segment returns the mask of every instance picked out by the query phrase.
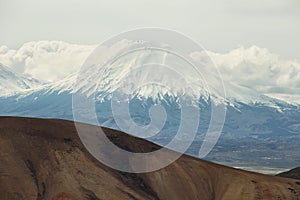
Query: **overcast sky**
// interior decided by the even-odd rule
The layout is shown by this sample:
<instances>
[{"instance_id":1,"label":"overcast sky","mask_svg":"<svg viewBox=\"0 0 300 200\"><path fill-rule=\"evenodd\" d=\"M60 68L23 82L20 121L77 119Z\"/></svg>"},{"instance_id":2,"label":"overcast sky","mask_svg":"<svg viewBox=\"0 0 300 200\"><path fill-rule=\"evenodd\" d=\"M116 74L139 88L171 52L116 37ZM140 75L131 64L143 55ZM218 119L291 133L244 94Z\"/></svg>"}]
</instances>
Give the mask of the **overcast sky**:
<instances>
[{"instance_id":1,"label":"overcast sky","mask_svg":"<svg viewBox=\"0 0 300 200\"><path fill-rule=\"evenodd\" d=\"M24 42L43 40L59 40L77 44L98 44L110 37L126 30L141 27L161 27L176 30L193 38L200 43L207 49L216 52L224 53L241 45L246 46L256 45L265 48L288 59L295 59L300 60L300 0L254 0L250 1L236 0L188 0L109 0L105 1L95 0L0 0L0 7L0 46L5 45L11 48L19 48Z\"/></svg>"}]
</instances>

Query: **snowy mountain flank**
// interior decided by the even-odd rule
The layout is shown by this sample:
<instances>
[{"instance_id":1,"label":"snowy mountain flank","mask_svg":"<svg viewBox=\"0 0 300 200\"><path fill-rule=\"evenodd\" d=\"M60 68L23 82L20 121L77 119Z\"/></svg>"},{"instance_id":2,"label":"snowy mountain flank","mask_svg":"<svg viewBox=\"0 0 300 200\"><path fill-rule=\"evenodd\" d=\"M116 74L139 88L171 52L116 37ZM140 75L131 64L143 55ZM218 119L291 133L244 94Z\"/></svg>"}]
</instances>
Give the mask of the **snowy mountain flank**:
<instances>
[{"instance_id":1,"label":"snowy mountain flank","mask_svg":"<svg viewBox=\"0 0 300 200\"><path fill-rule=\"evenodd\" d=\"M300 159L297 150L300 143L300 104L297 92L297 73L292 76L290 70L283 72L281 66L288 66L296 71L300 65L296 62L284 61L265 50L257 47L252 47L248 49L240 49L223 55L207 52L218 66L223 78L225 93L219 83L219 79L210 69L205 67L201 68L202 77L195 73L191 67L177 57L166 52L158 52L147 50L136 52L121 58L106 67L91 65L83 70L73 67L64 77L54 81L46 81L45 76L38 80L14 71L14 67L6 67L0 63L0 116L21 116L74 120L72 99L76 94L95 100L95 108L97 121L100 125L119 130L123 128L118 125L117 117L122 115L125 110L119 110L116 114L112 108L113 103L123 101L128 105L129 119L125 118L119 120L130 128L130 133L139 136L139 132L134 130L133 124L146 126L153 123L153 129L158 129L161 133L147 139L160 144L168 144L176 133L181 122L189 124L197 123L196 119L191 116L186 119L181 119L181 109L183 103L200 110L200 120L195 139L186 153L196 156L203 141L210 124L212 107L221 104L226 107L226 117L221 137L211 153L205 159L225 163L233 166L289 168L300 166ZM90 51L91 47L85 47L82 53L76 45L77 51L70 51L63 42L64 48L59 48L59 43L55 43L56 48L46 48L45 43L39 44L30 44L34 51L30 53L23 48L22 52L34 55L29 58L21 57L25 60L30 59L32 63L39 63L41 60L34 60L38 50L39 55L45 56L50 51L68 53L73 57L79 52L82 58ZM161 119L152 120L151 106L160 104L164 109L164 113L158 112ZM128 44L124 40L122 44L111 49L102 49L108 55L115 54ZM32 75L37 78L38 70L23 69ZM289 93L279 93L287 85L291 85ZM88 111L82 103L81 113L88 116ZM191 56L196 60L202 58L200 53L196 53ZM0 52L0 60L5 61L2 57L12 54ZM264 77L266 81L264 85L258 86ZM249 87L249 83L253 83L254 87ZM161 123L165 114L165 123ZM35 47L42 44L43 48ZM255 69L261 74L255 74ZM153 63L162 63L159 66ZM33 69L34 65L27 66ZM270 77L268 69L272 72ZM14 52L14 57L19 54Z\"/></svg>"},{"instance_id":2,"label":"snowy mountain flank","mask_svg":"<svg viewBox=\"0 0 300 200\"><path fill-rule=\"evenodd\" d=\"M25 76L12 71L12 70L0 63L0 93L1 97L9 96L17 94L24 91L39 87L41 86L41 84L38 80L31 78L29 78Z\"/></svg>"}]
</instances>

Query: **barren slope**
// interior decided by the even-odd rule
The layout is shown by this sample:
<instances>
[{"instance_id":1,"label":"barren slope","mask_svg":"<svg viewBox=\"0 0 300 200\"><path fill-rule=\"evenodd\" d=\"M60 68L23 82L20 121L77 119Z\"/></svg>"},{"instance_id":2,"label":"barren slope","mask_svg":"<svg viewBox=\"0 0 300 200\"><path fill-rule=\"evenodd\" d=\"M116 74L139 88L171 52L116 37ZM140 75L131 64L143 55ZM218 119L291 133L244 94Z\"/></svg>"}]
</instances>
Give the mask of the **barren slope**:
<instances>
[{"instance_id":1,"label":"barren slope","mask_svg":"<svg viewBox=\"0 0 300 200\"><path fill-rule=\"evenodd\" d=\"M94 200L101 199L105 200L132 199L164 199L168 200L221 199L237 200L246 199L300 199L300 182L296 180L270 176L238 170L211 163L187 156L183 156L174 163L163 169L152 173L136 174L123 173L109 168L95 160L84 148L79 139L73 122L60 120L50 120L9 117L0 117L0 199L84 199ZM114 130L104 129L108 137L122 148L137 152L146 152L160 148L156 145ZM86 125L87 130L93 126Z\"/></svg>"},{"instance_id":2,"label":"barren slope","mask_svg":"<svg viewBox=\"0 0 300 200\"><path fill-rule=\"evenodd\" d=\"M300 180L300 167L293 169L289 171L278 174L277 176L283 177L296 179Z\"/></svg>"}]
</instances>

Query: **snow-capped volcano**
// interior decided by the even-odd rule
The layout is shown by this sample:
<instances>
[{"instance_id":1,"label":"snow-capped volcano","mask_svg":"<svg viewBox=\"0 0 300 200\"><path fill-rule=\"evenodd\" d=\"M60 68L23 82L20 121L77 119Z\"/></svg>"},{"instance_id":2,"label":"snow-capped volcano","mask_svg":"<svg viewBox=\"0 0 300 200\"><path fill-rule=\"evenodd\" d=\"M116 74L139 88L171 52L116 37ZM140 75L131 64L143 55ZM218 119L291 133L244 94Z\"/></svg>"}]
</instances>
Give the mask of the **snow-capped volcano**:
<instances>
[{"instance_id":1,"label":"snow-capped volcano","mask_svg":"<svg viewBox=\"0 0 300 200\"><path fill-rule=\"evenodd\" d=\"M195 52L190 55L190 59L194 59L193 61L202 63L200 68L196 68L181 58L168 52L163 52L151 49L144 50L133 52L125 56L121 56L116 60L108 64L89 63L76 73L70 75L64 79L45 86L44 90L51 93L68 93L73 94L78 92L90 96L96 94L99 101L103 101L106 98L110 98L114 94L124 94L131 98L137 97L146 99L149 98L156 100L162 100L166 96L174 98L180 97L194 101L201 99L208 101L209 99L217 103L222 103L233 107L236 103L251 104L259 103L274 107L274 99L264 95L254 90L234 83L223 81L215 69L212 62L204 52ZM99 54L103 57L108 57L104 61L118 54L120 51L134 47L138 48L137 44L127 41L123 41L109 49L103 48Z\"/></svg>"},{"instance_id":2,"label":"snow-capped volcano","mask_svg":"<svg viewBox=\"0 0 300 200\"><path fill-rule=\"evenodd\" d=\"M208 88L205 88L205 82L208 78L212 79L207 73L206 80L201 80L201 77L185 63L166 53L156 53L158 52L148 51L138 52L125 59L121 59L111 65L102 67L98 65L94 66L93 65L78 73L72 75L63 80L53 84L50 86L50 90L62 92L67 91L72 93L79 92L86 94L88 96L98 93L100 94L99 98L105 98L110 95L117 92L123 93L133 97L138 96L146 98L150 97L156 99L167 95L170 96L187 96L195 98L200 98L202 96L208 97Z\"/></svg>"},{"instance_id":3,"label":"snow-capped volcano","mask_svg":"<svg viewBox=\"0 0 300 200\"><path fill-rule=\"evenodd\" d=\"M112 106L112 100L121 100L127 101L130 113L127 117L121 119L122 123L131 128L129 133L135 133L138 137L140 132L132 130L132 125L142 125L146 126L151 123L151 106L159 104L165 108L166 120L164 124L160 124L161 118L156 119L154 129L159 129L163 133L149 139L160 144L167 144L177 131L181 120L181 108L178 99L187 101L192 106L200 108L200 121L195 141L187 153L198 156L198 150L210 125L212 105L223 104L226 108L226 117L221 138L216 149L209 158L227 162L226 152L238 151L235 158L245 162L245 151L249 157L257 157L252 147L258 148L260 152L268 158L278 154L283 159L280 149L282 149L300 145L299 131L300 121L300 105L294 101L297 96L289 99L285 96L281 96L274 94L265 95L247 87L221 79L212 69L209 60L201 60L204 64L196 70L190 64L170 53L146 49L146 50L133 52L112 62L108 66L103 63L85 63L80 71L53 83L43 84L10 71L8 67L0 66L0 87L1 91L0 102L0 115L9 115L67 119L74 120L72 100L74 95L79 94L88 98L95 98L95 114L100 125L116 129L121 129L116 122L116 115L122 116L122 112L113 113ZM109 49L103 49L103 56L109 59L112 54L116 54L124 48L128 48L126 43ZM291 156L282 161L293 165L297 161L295 152L289 152ZM78 112L88 116L90 111L85 107L84 103ZM203 58L203 52L196 52L189 58L196 59ZM183 123L190 124L195 122L194 116L188 116ZM238 149L242 146L248 146L240 154ZM164 117L163 113L159 113L159 117ZM280 166L274 157L274 163ZM261 164L267 166L262 159ZM117 99L112 97L122 97Z\"/></svg>"},{"instance_id":4,"label":"snow-capped volcano","mask_svg":"<svg viewBox=\"0 0 300 200\"><path fill-rule=\"evenodd\" d=\"M252 89L222 79L214 68L212 61L205 52L192 52L188 55L190 60L196 63L200 63L197 68L179 56L170 52L167 46L165 50L148 48L140 49L145 46L145 42L135 42L127 40L123 40L111 46L107 47L102 47L97 53L97 59L93 60L89 59L77 73L74 73L61 80L46 84L42 84L37 81L15 73L9 70L6 66L0 65L1 75L0 89L2 90L2 96L10 96L14 95L20 99L30 96L38 98L43 94L43 96L58 94L66 94L71 95L76 93L80 93L89 97L95 95L98 101L102 102L106 99L110 99L114 95L126 95L130 99L138 98L143 99L149 99L161 101L179 98L192 102L204 101L208 104L210 100L215 104L223 104L227 106L237 108L241 105L255 105L257 104L276 109L280 111L283 104L289 105L291 101L285 101L286 98L279 98L269 95L265 95ZM121 55L124 51L130 52L125 55ZM259 47L254 50L260 52ZM98 57L103 61L101 64Z\"/></svg>"}]
</instances>

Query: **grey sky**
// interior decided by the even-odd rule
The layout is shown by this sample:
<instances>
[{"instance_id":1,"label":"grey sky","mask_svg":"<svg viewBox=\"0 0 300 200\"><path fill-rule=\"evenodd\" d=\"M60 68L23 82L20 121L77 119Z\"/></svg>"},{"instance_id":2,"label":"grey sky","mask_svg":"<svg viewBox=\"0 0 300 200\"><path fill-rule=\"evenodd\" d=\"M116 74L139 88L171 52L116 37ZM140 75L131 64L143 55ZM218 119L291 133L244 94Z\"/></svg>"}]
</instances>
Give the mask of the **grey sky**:
<instances>
[{"instance_id":1,"label":"grey sky","mask_svg":"<svg viewBox=\"0 0 300 200\"><path fill-rule=\"evenodd\" d=\"M110 37L123 31L140 27L161 27L176 30L190 36L210 50L217 52L225 52L241 45L247 46L254 45L267 48L273 52L279 54L285 58L300 60L300 0L254 0L250 1L236 0L181 0L109 0L105 1L95 0L0 0L0 7L0 45L6 45L11 48L17 48L27 41L46 40L59 40L79 44L97 44Z\"/></svg>"}]
</instances>

